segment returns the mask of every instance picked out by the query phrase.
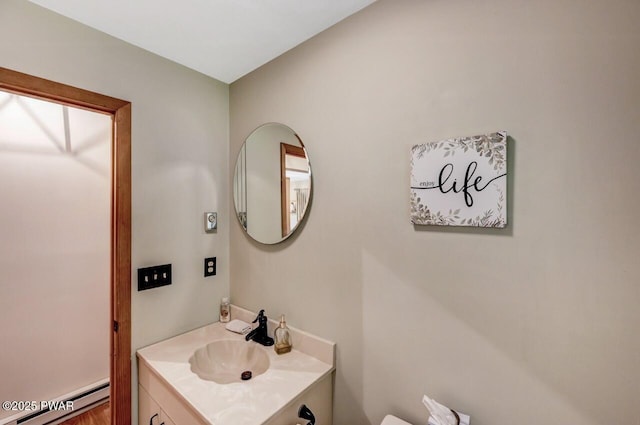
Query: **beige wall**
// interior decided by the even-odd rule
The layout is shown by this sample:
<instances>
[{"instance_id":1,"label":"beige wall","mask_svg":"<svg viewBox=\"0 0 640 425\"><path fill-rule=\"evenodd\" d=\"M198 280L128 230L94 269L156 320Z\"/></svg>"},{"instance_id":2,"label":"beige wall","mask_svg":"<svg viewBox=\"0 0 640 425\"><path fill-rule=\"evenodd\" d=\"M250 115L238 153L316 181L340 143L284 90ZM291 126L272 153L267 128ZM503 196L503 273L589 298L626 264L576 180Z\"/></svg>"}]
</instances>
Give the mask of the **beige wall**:
<instances>
[{"instance_id":1,"label":"beige wall","mask_svg":"<svg viewBox=\"0 0 640 425\"><path fill-rule=\"evenodd\" d=\"M138 348L216 320L219 300L229 292L228 255L229 200L228 151L228 86L22 0L1 0L0 5L0 66L132 101L132 205L133 209L132 244L133 287L132 308L132 345L134 351ZM165 263L173 263L173 285L142 292L136 292L136 268ZM202 214L206 211L218 211L218 233L204 234ZM208 256L218 256L218 276L203 279L203 259ZM135 358L133 364L134 419L137 388Z\"/></svg>"},{"instance_id":2,"label":"beige wall","mask_svg":"<svg viewBox=\"0 0 640 425\"><path fill-rule=\"evenodd\" d=\"M335 424L378 424L387 412L420 424L428 417L420 401L424 392L471 415L474 425L539 424L640 424L636 408L640 397L638 256L640 252L639 193L640 73L640 3L633 1L381 0L230 86L231 122L230 161L234 161L244 138L263 122L278 121L293 127L307 146L314 174L314 200L301 233L277 247L261 246L248 240L236 222L231 222L231 283L233 300L247 309L265 308L271 318L285 312L290 324L338 342ZM415 227L409 223L409 151L412 144L502 129L510 131L509 226L503 230Z\"/></svg>"}]
</instances>

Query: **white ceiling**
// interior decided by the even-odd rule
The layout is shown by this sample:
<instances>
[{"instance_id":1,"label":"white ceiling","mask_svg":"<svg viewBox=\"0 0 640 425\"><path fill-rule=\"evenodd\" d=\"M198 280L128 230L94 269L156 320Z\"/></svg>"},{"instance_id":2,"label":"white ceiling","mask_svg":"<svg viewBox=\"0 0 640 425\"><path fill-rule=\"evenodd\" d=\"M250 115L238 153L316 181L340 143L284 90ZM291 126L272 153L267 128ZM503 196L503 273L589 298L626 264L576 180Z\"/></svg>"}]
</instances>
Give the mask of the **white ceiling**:
<instances>
[{"instance_id":1,"label":"white ceiling","mask_svg":"<svg viewBox=\"0 0 640 425\"><path fill-rule=\"evenodd\" d=\"M369 0L135 0L29 0L37 4L135 45L227 83L232 82L375 1Z\"/></svg>"}]
</instances>

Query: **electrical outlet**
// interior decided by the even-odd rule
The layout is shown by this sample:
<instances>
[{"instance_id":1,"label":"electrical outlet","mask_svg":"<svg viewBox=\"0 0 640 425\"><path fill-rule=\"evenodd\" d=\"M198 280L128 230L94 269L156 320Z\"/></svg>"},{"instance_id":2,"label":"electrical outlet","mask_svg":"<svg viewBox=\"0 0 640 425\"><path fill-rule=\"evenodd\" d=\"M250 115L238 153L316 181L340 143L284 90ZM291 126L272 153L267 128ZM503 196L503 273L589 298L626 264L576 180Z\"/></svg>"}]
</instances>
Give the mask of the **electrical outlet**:
<instances>
[{"instance_id":1,"label":"electrical outlet","mask_svg":"<svg viewBox=\"0 0 640 425\"><path fill-rule=\"evenodd\" d=\"M216 275L216 257L211 257L209 258L205 258L204 261L204 277L212 276Z\"/></svg>"},{"instance_id":2,"label":"electrical outlet","mask_svg":"<svg viewBox=\"0 0 640 425\"><path fill-rule=\"evenodd\" d=\"M171 279L172 273L171 268L171 264L167 264L163 265L137 269L138 273L138 291L150 289L171 284L172 283Z\"/></svg>"}]
</instances>

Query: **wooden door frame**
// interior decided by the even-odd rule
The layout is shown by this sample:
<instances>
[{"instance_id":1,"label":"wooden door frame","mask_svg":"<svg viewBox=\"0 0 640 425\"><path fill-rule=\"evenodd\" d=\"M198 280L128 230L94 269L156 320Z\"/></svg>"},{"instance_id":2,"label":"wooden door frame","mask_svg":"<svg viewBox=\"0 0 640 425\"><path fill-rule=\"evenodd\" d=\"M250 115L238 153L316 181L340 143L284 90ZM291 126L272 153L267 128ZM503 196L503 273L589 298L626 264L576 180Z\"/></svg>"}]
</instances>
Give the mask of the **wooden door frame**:
<instances>
[{"instance_id":1,"label":"wooden door frame","mask_svg":"<svg viewBox=\"0 0 640 425\"><path fill-rule=\"evenodd\" d=\"M113 119L112 144L111 227L111 274L110 278L111 294L110 301L111 321L113 328L110 340L110 404L112 425L131 423L131 103L126 101L25 74L0 67L0 89L18 94L42 99L111 115Z\"/></svg>"}]
</instances>

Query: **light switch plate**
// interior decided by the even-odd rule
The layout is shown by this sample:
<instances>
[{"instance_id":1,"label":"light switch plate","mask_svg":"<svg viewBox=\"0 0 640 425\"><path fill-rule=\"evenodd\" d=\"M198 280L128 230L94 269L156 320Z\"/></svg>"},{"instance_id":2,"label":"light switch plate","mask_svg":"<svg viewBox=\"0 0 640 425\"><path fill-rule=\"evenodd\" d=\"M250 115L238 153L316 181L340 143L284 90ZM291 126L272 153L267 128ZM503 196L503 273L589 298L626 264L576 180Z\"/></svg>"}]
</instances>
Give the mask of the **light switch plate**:
<instances>
[{"instance_id":1,"label":"light switch plate","mask_svg":"<svg viewBox=\"0 0 640 425\"><path fill-rule=\"evenodd\" d=\"M138 275L138 291L140 291L154 288L167 285L171 285L172 281L172 268L171 264L164 264L166 265L161 265L137 269Z\"/></svg>"},{"instance_id":2,"label":"light switch plate","mask_svg":"<svg viewBox=\"0 0 640 425\"><path fill-rule=\"evenodd\" d=\"M214 232L217 228L217 213L215 212L205 212L204 217L205 228L205 232L209 233Z\"/></svg>"}]
</instances>

